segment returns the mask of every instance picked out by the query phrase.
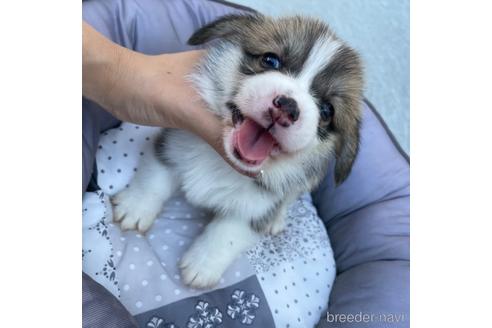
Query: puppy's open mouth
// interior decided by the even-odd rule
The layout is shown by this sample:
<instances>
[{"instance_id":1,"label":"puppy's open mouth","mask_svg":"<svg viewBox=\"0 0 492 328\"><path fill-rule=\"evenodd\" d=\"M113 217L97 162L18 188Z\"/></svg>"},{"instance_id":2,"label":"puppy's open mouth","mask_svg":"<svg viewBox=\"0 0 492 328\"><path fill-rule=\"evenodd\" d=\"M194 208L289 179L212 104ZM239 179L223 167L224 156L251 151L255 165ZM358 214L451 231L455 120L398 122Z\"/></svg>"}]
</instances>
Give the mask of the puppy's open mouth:
<instances>
[{"instance_id":1,"label":"puppy's open mouth","mask_svg":"<svg viewBox=\"0 0 492 328\"><path fill-rule=\"evenodd\" d=\"M265 128L250 118L244 118L239 126L238 124L233 135L233 143L234 155L245 164L253 166L261 165L270 155L275 148L279 148L279 145L277 141L271 134L268 129Z\"/></svg>"}]
</instances>

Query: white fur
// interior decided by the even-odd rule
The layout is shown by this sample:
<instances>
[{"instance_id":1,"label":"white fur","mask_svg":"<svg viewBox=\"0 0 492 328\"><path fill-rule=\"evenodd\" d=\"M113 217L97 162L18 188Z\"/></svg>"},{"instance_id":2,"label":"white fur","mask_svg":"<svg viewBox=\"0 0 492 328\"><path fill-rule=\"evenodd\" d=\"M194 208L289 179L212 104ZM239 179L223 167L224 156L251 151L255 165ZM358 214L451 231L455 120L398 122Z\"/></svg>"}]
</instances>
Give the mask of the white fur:
<instances>
[{"instance_id":1,"label":"white fur","mask_svg":"<svg viewBox=\"0 0 492 328\"><path fill-rule=\"evenodd\" d=\"M180 130L169 130L166 138L166 154L168 158L177 160L179 165L165 166L155 158L152 151L140 164L138 170L129 187L116 195L113 199L114 205L115 221L121 221L122 228L138 230L144 232L149 228L165 202L179 183L188 200L193 204L213 209L217 212L217 216L206 228L203 234L198 237L183 257L180 263L183 281L190 286L197 288L209 287L216 284L225 270L240 253L254 245L261 236L250 228L251 220L262 215L278 201L279 196L268 192L259 192L252 179L239 174L227 164L223 160L207 143L190 133ZM270 228L271 233L278 233L283 228L282 219Z\"/></svg>"},{"instance_id":2,"label":"white fur","mask_svg":"<svg viewBox=\"0 0 492 328\"><path fill-rule=\"evenodd\" d=\"M237 218L225 215L214 218L212 222L208 224L205 230L194 242L182 258L179 264L182 274L182 279L184 283L193 287L201 288L214 286L220 279L223 273L240 253L252 247L258 241L260 236L251 229L248 221L242 220L237 220Z\"/></svg>"},{"instance_id":3,"label":"white fur","mask_svg":"<svg viewBox=\"0 0 492 328\"><path fill-rule=\"evenodd\" d=\"M164 202L174 193L177 187L176 175L167 167L166 167L157 159L153 149L148 149L139 164L138 170L131 182L128 188L124 189L112 198L113 206L113 220L121 223L122 230L136 229L142 233L148 230L163 207Z\"/></svg>"},{"instance_id":4,"label":"white fur","mask_svg":"<svg viewBox=\"0 0 492 328\"><path fill-rule=\"evenodd\" d=\"M220 44L206 52L207 56L202 60L196 68L195 72L189 76L200 96L214 112L222 117L227 117L229 110L223 106L229 100L228 98L232 92L233 88L237 79L237 73L240 62L241 54L241 50L228 44ZM213 75L220 77L220 91L217 82L210 78Z\"/></svg>"},{"instance_id":5,"label":"white fur","mask_svg":"<svg viewBox=\"0 0 492 328\"><path fill-rule=\"evenodd\" d=\"M235 100L244 115L249 117L266 127L270 126L271 121L264 116L272 106L273 99L282 95L295 99L298 105L300 112L298 120L288 127L283 127L279 125L275 125L270 132L280 144L282 149L287 152L294 152L302 149L315 140L317 123L319 115L317 106L308 91L301 88L295 79L275 71L253 76L245 80Z\"/></svg>"},{"instance_id":6,"label":"white fur","mask_svg":"<svg viewBox=\"0 0 492 328\"><path fill-rule=\"evenodd\" d=\"M309 86L311 85L312 81L316 75L318 73L326 66L330 63L331 59L342 45L340 41L335 40L331 35L327 37L318 39L310 51L308 58L304 64L303 69L296 79L303 90L309 90Z\"/></svg>"},{"instance_id":7,"label":"white fur","mask_svg":"<svg viewBox=\"0 0 492 328\"><path fill-rule=\"evenodd\" d=\"M181 130L174 130L167 135L166 142L167 146L166 151L169 157L179 159L179 165L173 166L174 173L180 177L182 189L190 202L194 205L213 209L217 212L234 217L238 219L248 221L261 215L278 201L279 196L265 191L259 191L252 178L240 174L231 167L204 141L192 134Z\"/></svg>"}]
</instances>

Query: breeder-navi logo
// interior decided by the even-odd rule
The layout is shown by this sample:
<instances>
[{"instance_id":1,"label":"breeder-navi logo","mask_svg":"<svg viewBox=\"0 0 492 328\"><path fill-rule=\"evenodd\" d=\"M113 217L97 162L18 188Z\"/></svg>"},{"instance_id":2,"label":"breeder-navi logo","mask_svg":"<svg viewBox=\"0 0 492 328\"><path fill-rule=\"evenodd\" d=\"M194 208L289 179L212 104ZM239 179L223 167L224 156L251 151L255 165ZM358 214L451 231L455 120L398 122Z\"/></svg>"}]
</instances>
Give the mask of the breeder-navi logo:
<instances>
[{"instance_id":1,"label":"breeder-navi logo","mask_svg":"<svg viewBox=\"0 0 492 328\"><path fill-rule=\"evenodd\" d=\"M365 323L374 322L395 323L399 323L405 321L405 315L402 313L398 314L390 313L381 313L377 314L373 313L364 313L360 312L355 314L351 313L350 314L338 313L334 314L327 312L326 318L327 322L340 323Z\"/></svg>"}]
</instances>

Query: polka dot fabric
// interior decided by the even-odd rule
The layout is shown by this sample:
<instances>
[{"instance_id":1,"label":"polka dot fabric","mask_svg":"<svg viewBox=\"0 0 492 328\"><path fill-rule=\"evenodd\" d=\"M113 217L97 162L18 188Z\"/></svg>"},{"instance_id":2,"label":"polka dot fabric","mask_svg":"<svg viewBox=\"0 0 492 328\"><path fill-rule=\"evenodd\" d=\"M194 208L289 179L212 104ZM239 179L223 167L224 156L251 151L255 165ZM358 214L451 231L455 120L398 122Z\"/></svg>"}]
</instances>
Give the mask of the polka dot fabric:
<instances>
[{"instance_id":1,"label":"polka dot fabric","mask_svg":"<svg viewBox=\"0 0 492 328\"><path fill-rule=\"evenodd\" d=\"M181 283L177 262L210 219L210 213L194 208L187 203L182 194L178 193L167 202L151 229L144 236L134 231L122 232L117 224L112 224L112 213L109 197L127 186L138 167L139 158L149 151L153 151L153 141L159 129L124 123L119 127L108 131L102 135L96 156L97 166L97 181L101 191L85 193L83 204L83 267L84 271L118 297L126 308L134 315L161 307L208 291L189 289ZM336 271L333 256L325 229L312 205L310 196L306 193L288 211L286 230L277 236L264 238L259 244L234 262L224 275L216 289L228 287L255 275L260 284L277 327L309 327L314 325L325 310Z\"/></svg>"},{"instance_id":2,"label":"polka dot fabric","mask_svg":"<svg viewBox=\"0 0 492 328\"><path fill-rule=\"evenodd\" d=\"M327 302L336 273L336 269L334 259L324 226L317 216L316 211L311 202L310 196L305 194L289 209L287 216L287 229L277 236L267 237L253 249L247 252L250 263L254 265L262 288L269 302L277 327L310 327L317 323L319 319L326 311Z\"/></svg>"}]
</instances>

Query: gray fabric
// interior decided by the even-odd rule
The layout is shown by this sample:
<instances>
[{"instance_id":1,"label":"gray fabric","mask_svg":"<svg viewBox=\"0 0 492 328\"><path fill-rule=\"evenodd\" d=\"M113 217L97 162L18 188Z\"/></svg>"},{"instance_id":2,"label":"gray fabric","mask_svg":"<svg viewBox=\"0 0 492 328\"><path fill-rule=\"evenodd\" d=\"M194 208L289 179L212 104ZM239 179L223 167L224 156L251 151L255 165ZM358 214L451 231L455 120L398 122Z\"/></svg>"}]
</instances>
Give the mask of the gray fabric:
<instances>
[{"instance_id":1,"label":"gray fabric","mask_svg":"<svg viewBox=\"0 0 492 328\"><path fill-rule=\"evenodd\" d=\"M392 327L408 327L409 323L409 163L392 141L390 136L367 103L364 108L360 150L349 178L339 188L334 187L332 169L313 198L319 213L326 224L335 256L338 272L329 302L329 312L333 314L355 314L359 313L404 315L405 320L398 323L392 323ZM319 327L382 327L386 324L377 320L364 323L353 323L327 322L325 318L321 318Z\"/></svg>"},{"instance_id":2,"label":"gray fabric","mask_svg":"<svg viewBox=\"0 0 492 328\"><path fill-rule=\"evenodd\" d=\"M176 52L193 49L185 43L195 30L220 16L230 13L237 12L237 9L218 3L200 0L169 0L165 1L153 0L94 0L84 2L83 19L100 32L118 44L145 54L159 54Z\"/></svg>"},{"instance_id":3,"label":"gray fabric","mask_svg":"<svg viewBox=\"0 0 492 328\"><path fill-rule=\"evenodd\" d=\"M96 104L84 98L83 97L82 106L83 110L82 113L83 131L82 138L83 160L83 170L82 193L86 190L89 184L95 161L95 155L100 133L108 128L116 126L119 122L119 121Z\"/></svg>"},{"instance_id":4,"label":"gray fabric","mask_svg":"<svg viewBox=\"0 0 492 328\"><path fill-rule=\"evenodd\" d=\"M83 328L97 328L101 327L110 328L130 328L137 327L136 322L125 309L108 291L85 274L82 274L83 298L82 308L83 310Z\"/></svg>"},{"instance_id":5,"label":"gray fabric","mask_svg":"<svg viewBox=\"0 0 492 328\"><path fill-rule=\"evenodd\" d=\"M209 321L210 327L217 327L239 328L247 326L254 327L274 327L274 321L262 289L256 277L253 276L233 285L223 288L204 293L198 296L186 298L161 308L136 315L135 318L141 327L166 327L166 325L175 325L175 327L206 327L206 325L192 325L200 320ZM156 324L161 320L161 325ZM212 317L216 313L216 318Z\"/></svg>"}]
</instances>

